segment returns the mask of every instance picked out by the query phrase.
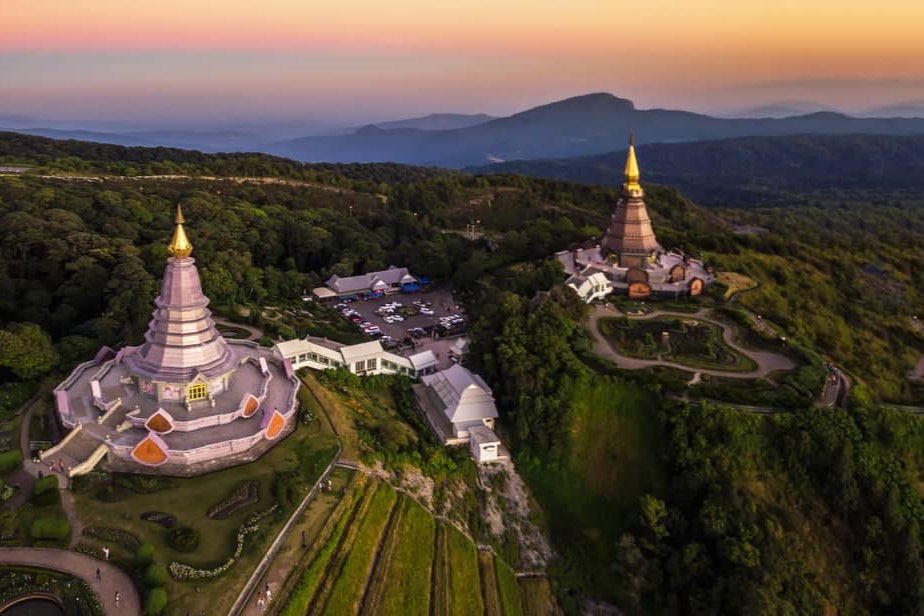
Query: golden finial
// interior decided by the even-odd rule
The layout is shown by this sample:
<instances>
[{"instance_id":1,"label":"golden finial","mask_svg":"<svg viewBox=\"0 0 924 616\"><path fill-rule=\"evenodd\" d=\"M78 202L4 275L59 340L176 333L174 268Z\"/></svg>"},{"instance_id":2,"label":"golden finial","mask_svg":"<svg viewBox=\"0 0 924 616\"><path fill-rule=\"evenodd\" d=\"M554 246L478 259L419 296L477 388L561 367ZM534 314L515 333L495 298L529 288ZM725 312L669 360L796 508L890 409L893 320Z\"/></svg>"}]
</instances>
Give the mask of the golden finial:
<instances>
[{"instance_id":1,"label":"golden finial","mask_svg":"<svg viewBox=\"0 0 924 616\"><path fill-rule=\"evenodd\" d=\"M640 175L638 163L636 157L634 146L634 133L630 133L628 153L625 168L625 182L624 187L627 189L640 189L639 181Z\"/></svg>"},{"instance_id":2,"label":"golden finial","mask_svg":"<svg viewBox=\"0 0 924 616\"><path fill-rule=\"evenodd\" d=\"M176 226L172 240L168 247L169 251L177 258L186 258L191 254L193 247L188 238L185 232L183 225L185 221L180 205L178 203L176 217Z\"/></svg>"}]
</instances>

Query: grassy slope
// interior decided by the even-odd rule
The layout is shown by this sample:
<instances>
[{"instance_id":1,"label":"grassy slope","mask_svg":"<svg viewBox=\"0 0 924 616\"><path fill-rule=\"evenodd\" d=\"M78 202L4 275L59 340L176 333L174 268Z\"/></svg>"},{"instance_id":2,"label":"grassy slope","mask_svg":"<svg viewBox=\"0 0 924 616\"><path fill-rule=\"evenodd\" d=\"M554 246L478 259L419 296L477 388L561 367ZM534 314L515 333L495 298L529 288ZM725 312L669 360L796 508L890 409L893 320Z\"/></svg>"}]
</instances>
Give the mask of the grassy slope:
<instances>
[{"instance_id":1,"label":"grassy slope","mask_svg":"<svg viewBox=\"0 0 924 616\"><path fill-rule=\"evenodd\" d=\"M479 570L482 582L481 587L484 606L484 614L487 616L500 616L503 614L494 563L494 558L491 552L479 550L478 555Z\"/></svg>"},{"instance_id":2,"label":"grassy slope","mask_svg":"<svg viewBox=\"0 0 924 616\"><path fill-rule=\"evenodd\" d=\"M356 613L363 596L380 540L384 532L397 497L393 488L387 484L380 484L344 564L333 586L331 594L322 612L330 614L339 614Z\"/></svg>"},{"instance_id":3,"label":"grassy slope","mask_svg":"<svg viewBox=\"0 0 924 616\"><path fill-rule=\"evenodd\" d=\"M524 612L521 593L513 570L505 563L501 559L494 558L495 572L502 610L503 616L522 616Z\"/></svg>"},{"instance_id":4,"label":"grassy slope","mask_svg":"<svg viewBox=\"0 0 924 616\"><path fill-rule=\"evenodd\" d=\"M446 530L450 569L450 585L452 614L480 614L484 612L480 582L477 550L474 544L466 537L453 527L446 525Z\"/></svg>"},{"instance_id":5,"label":"grassy slope","mask_svg":"<svg viewBox=\"0 0 924 616\"><path fill-rule=\"evenodd\" d=\"M365 492L363 484L356 487L345 495L331 515L309 554L310 564L304 571L291 592L281 613L286 616L301 616L305 614L326 572L327 567L338 548L345 531L360 503ZM358 484L365 483L359 480Z\"/></svg>"},{"instance_id":6,"label":"grassy slope","mask_svg":"<svg viewBox=\"0 0 924 616\"><path fill-rule=\"evenodd\" d=\"M559 467L551 467L535 460L519 466L547 516L556 550L562 557L556 566L566 568L557 575L580 576L583 584L603 595L611 592L610 575L611 549L637 506L638 498L646 493L659 493L664 483L657 455L659 437L656 418L658 403L654 397L633 386L619 384L609 379L596 378L583 383L573 395L574 403L567 440L568 450L565 462Z\"/></svg>"},{"instance_id":7,"label":"grassy slope","mask_svg":"<svg viewBox=\"0 0 924 616\"><path fill-rule=\"evenodd\" d=\"M385 586L380 613L384 615L426 616L430 612L429 601L435 527L435 522L431 514L421 506L411 499L405 499L408 508L399 530L398 544L385 575Z\"/></svg>"}]
</instances>

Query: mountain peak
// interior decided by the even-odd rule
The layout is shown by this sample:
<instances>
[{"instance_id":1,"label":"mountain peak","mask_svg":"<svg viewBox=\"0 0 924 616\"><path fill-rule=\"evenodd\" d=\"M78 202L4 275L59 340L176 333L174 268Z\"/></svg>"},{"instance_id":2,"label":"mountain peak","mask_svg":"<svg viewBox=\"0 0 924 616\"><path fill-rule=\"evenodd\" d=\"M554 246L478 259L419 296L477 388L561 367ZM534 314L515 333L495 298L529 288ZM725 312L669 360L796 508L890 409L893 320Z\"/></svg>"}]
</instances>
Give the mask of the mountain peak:
<instances>
[{"instance_id":1,"label":"mountain peak","mask_svg":"<svg viewBox=\"0 0 924 616\"><path fill-rule=\"evenodd\" d=\"M557 101L522 112L511 117L521 116L528 114L555 114L562 113L566 114L579 113L623 113L635 111L635 106L631 100L620 98L604 92L581 95Z\"/></svg>"}]
</instances>

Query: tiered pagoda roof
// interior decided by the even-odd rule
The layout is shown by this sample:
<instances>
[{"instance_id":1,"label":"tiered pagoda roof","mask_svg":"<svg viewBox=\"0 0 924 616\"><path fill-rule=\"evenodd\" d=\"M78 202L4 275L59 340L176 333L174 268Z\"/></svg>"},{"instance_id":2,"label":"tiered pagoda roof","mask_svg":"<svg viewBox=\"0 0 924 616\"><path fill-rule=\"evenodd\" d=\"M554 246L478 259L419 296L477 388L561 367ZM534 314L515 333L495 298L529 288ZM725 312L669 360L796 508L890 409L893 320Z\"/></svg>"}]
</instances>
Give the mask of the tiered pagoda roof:
<instances>
[{"instance_id":1,"label":"tiered pagoda roof","mask_svg":"<svg viewBox=\"0 0 924 616\"><path fill-rule=\"evenodd\" d=\"M661 251L661 247L656 240L644 200L644 191L639 183L640 173L634 147L634 137L630 136L629 147L625 169L625 181L622 186L621 194L612 218L610 226L602 242L602 249L608 253L619 255L629 254L634 255L650 255Z\"/></svg>"},{"instance_id":2,"label":"tiered pagoda roof","mask_svg":"<svg viewBox=\"0 0 924 616\"><path fill-rule=\"evenodd\" d=\"M208 309L209 300L203 293L195 259L190 257L193 248L185 233L182 211L178 205L175 231L169 248L173 256L168 259L160 294L155 300L156 309L145 336L145 343L134 353L126 355L125 362L132 373L154 381L176 383L189 383L199 375L210 378L226 374L236 367L237 358L217 329Z\"/></svg>"}]
</instances>

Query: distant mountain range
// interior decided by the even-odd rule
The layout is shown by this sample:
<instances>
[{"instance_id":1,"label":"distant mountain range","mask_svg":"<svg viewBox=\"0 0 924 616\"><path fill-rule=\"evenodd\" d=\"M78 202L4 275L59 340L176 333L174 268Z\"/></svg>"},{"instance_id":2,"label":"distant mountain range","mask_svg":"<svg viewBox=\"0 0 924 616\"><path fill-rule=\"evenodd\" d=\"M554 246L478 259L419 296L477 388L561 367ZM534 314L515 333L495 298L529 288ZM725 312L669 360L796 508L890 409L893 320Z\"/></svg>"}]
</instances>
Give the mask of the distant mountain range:
<instances>
[{"instance_id":1,"label":"distant mountain range","mask_svg":"<svg viewBox=\"0 0 924 616\"><path fill-rule=\"evenodd\" d=\"M638 110L631 101L602 92L567 99L463 129L436 131L402 129L388 130L377 127L366 127L350 135L300 138L268 144L263 151L304 161L357 162L386 161L452 167L525 159L570 157L608 152L623 146L630 131L635 131L637 143L698 141L750 136L775 136L805 134L860 134L909 135L924 134L924 119L876 118L854 118L838 113L825 111L784 118L735 119L714 117L683 111L656 109Z\"/></svg>"},{"instance_id":2,"label":"distant mountain range","mask_svg":"<svg viewBox=\"0 0 924 616\"><path fill-rule=\"evenodd\" d=\"M630 131L635 131L637 143L672 143L750 137L810 134L827 135L924 135L924 117L915 118L917 102L883 108L879 111L907 117L859 118L828 110L788 115L818 104L801 102L777 104L749 110L753 113L788 117L720 118L681 110L637 109L632 102L603 92L565 99L498 119L486 115L441 114L381 123L324 134L280 140L249 126L247 130L199 131L173 130L145 131L75 130L73 126L27 127L27 118L0 115L0 131L5 126L18 132L62 139L75 139L122 145L166 146L206 151L254 151L283 156L306 162L388 162L456 168L506 161L572 157L607 153L623 147Z\"/></svg>"},{"instance_id":3,"label":"distant mountain range","mask_svg":"<svg viewBox=\"0 0 924 616\"><path fill-rule=\"evenodd\" d=\"M748 205L784 202L793 196L824 189L845 190L860 189L887 192L897 188L924 191L924 136L798 135L782 137L753 137L691 143L653 144L636 147L643 181L672 186L703 205ZM624 149L600 155L557 160L526 160L466 168L465 171L477 173L514 173L557 180L617 186L622 183L626 154Z\"/></svg>"},{"instance_id":4,"label":"distant mountain range","mask_svg":"<svg viewBox=\"0 0 924 616\"><path fill-rule=\"evenodd\" d=\"M352 134L364 128L372 127L386 130L407 129L414 129L423 131L444 130L451 130L476 126L496 118L486 114L433 113L426 116L401 120L388 121L370 124L359 127L346 127L323 132L320 136L331 136Z\"/></svg>"}]
</instances>

